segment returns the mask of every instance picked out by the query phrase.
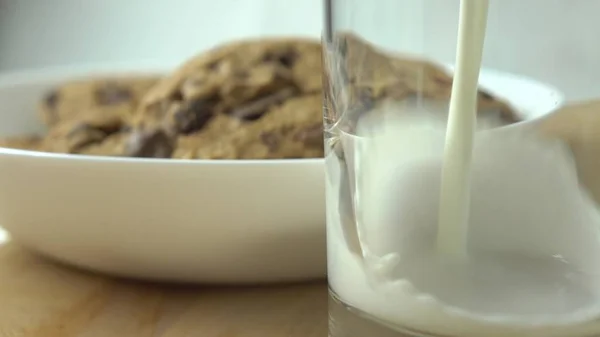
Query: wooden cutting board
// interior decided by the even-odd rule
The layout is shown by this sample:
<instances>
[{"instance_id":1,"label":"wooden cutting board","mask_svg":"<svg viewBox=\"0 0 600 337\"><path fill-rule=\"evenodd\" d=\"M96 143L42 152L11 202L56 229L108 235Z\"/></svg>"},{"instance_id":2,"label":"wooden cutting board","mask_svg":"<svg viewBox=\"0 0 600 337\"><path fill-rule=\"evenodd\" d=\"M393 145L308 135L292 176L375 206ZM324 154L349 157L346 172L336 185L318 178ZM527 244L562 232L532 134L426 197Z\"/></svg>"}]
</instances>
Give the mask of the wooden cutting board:
<instances>
[{"instance_id":1,"label":"wooden cutting board","mask_svg":"<svg viewBox=\"0 0 600 337\"><path fill-rule=\"evenodd\" d=\"M0 337L170 337L322 337L327 335L327 288L324 282L306 284L253 287L210 287L170 286L117 280L72 269L52 262L28 252L13 242L0 245Z\"/></svg>"}]
</instances>

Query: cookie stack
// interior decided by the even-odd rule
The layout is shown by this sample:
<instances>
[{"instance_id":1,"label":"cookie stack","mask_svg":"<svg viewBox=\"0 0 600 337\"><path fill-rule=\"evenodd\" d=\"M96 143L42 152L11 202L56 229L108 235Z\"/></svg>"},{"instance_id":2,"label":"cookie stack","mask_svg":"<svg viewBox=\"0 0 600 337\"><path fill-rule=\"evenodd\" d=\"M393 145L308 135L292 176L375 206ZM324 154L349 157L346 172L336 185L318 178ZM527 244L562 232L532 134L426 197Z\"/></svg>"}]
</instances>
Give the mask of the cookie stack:
<instances>
[{"instance_id":1,"label":"cookie stack","mask_svg":"<svg viewBox=\"0 0 600 337\"><path fill-rule=\"evenodd\" d=\"M165 77L145 76L125 76L77 81L65 84L49 93L39 105L40 116L49 129L43 137L28 136L2 140L0 146L60 153L148 158L199 159L262 159L317 158L323 156L323 102L321 45L318 41L296 38L273 38L239 41L220 46L196 56ZM364 107L386 99L400 100L417 94L437 100L449 100L453 79L438 66L426 61L385 55L354 35L339 35L336 40L345 50L339 56L347 84ZM516 121L512 111L503 103L480 91L479 101L481 107L498 107L508 123ZM333 101L343 98L329 96Z\"/></svg>"}]
</instances>

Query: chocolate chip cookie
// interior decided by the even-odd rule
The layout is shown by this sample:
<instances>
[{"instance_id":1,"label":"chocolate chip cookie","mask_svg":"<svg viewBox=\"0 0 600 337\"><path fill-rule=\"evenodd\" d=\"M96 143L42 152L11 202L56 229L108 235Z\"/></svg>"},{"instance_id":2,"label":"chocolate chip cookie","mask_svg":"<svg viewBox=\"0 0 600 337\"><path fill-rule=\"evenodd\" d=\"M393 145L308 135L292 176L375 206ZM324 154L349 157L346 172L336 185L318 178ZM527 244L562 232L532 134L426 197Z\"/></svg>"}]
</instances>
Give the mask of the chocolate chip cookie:
<instances>
[{"instance_id":1,"label":"chocolate chip cookie","mask_svg":"<svg viewBox=\"0 0 600 337\"><path fill-rule=\"evenodd\" d=\"M62 122L80 118L89 115L103 115L108 114L118 116L125 119L130 118L142 96L157 82L158 77L152 76L132 76L128 77L124 76L118 77L81 80L66 83L49 92L39 104L39 114L46 125L52 127Z\"/></svg>"},{"instance_id":2,"label":"chocolate chip cookie","mask_svg":"<svg viewBox=\"0 0 600 337\"><path fill-rule=\"evenodd\" d=\"M448 103L451 94L452 77L442 68L428 61L389 54L378 49L354 35L344 34L327 44L325 58L321 58L321 44L317 41L295 38L276 38L239 41L220 46L194 57L168 76L158 80L154 77L98 79L68 83L49 94L41 104L41 113L50 130L43 140L36 142L35 148L43 151L79 154L182 159L270 159L323 157L323 137L322 64L327 75L325 81L335 81L336 85L327 87L325 117L328 127L340 119L337 113L342 112L351 119L362 116L376 116L376 105L389 101L415 101L415 97ZM519 120L508 105L480 90L478 100L481 114L498 113L506 124ZM15 146L24 146L14 140Z\"/></svg>"},{"instance_id":3,"label":"chocolate chip cookie","mask_svg":"<svg viewBox=\"0 0 600 337\"><path fill-rule=\"evenodd\" d=\"M49 128L47 134L41 139L37 141L34 150L59 153L107 155L124 155L125 135L129 133L131 121L140 100L150 87L158 81L158 76L134 76L128 77L123 75L119 76L74 81L66 83L49 92L39 104L39 111L41 119ZM6 146L16 147L18 139L6 139Z\"/></svg>"},{"instance_id":4,"label":"chocolate chip cookie","mask_svg":"<svg viewBox=\"0 0 600 337\"><path fill-rule=\"evenodd\" d=\"M298 121L308 118L300 116L306 114L312 118L310 125L321 123L322 116L320 112L322 104L318 98L322 90L321 75L321 47L318 41L288 38L239 41L213 49L190 60L151 89L144 98L137 114L128 154L134 156L160 156L146 150L150 147L140 140L153 138L142 136L156 133L159 128L162 134L169 134L175 139L176 145L173 152L176 157L193 158L249 158L258 159L278 157L283 158L300 158L322 155L322 150L315 154L311 149L301 153L294 148L286 152L287 145L267 153L268 139L255 138L258 130L266 127L281 117L286 133L305 128L305 124L290 125L287 106L293 102L307 102L307 107L294 103ZM260 141L261 146L251 148L245 145ZM164 144L157 144L161 157L164 153ZM146 151L140 151L140 147L144 147Z\"/></svg>"}]
</instances>

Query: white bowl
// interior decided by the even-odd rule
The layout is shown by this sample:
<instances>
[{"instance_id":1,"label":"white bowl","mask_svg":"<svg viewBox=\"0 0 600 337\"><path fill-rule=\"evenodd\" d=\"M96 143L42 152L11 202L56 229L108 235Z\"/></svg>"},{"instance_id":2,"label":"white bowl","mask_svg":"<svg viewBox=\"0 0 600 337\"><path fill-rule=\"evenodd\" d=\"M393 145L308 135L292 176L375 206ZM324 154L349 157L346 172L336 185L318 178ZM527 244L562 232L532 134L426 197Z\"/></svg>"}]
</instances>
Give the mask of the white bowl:
<instances>
[{"instance_id":1,"label":"white bowl","mask_svg":"<svg viewBox=\"0 0 600 337\"><path fill-rule=\"evenodd\" d=\"M0 148L0 224L9 231L12 237L31 249L60 261L93 270L121 276L169 281L224 283L248 283L289 281L326 277L324 166L322 159L294 160L217 161L113 158L54 154ZM41 95L56 84L81 76L94 76L118 73L131 67L88 67L79 69L60 69L0 76L0 135L5 136L41 130L35 111L35 105ZM561 95L554 89L533 81L495 72L484 71L481 78L483 85L492 92L508 99L521 109L526 118L542 116L562 103ZM137 67L138 71L146 73L152 69Z\"/></svg>"}]
</instances>

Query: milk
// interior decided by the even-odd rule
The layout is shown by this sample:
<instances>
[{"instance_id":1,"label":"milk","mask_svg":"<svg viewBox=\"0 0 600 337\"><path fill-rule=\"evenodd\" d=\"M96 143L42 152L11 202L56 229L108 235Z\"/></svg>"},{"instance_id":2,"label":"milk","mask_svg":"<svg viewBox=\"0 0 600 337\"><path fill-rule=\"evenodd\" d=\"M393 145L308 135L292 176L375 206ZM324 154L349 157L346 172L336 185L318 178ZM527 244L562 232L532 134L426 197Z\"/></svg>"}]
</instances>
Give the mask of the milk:
<instances>
[{"instance_id":1,"label":"milk","mask_svg":"<svg viewBox=\"0 0 600 337\"><path fill-rule=\"evenodd\" d=\"M448 127L446 138L440 197L437 243L438 252L447 258L458 259L466 259L466 225L468 221L471 158L475 128L477 104L478 78L481 65L486 27L488 4L488 0L462 0L460 9L459 36L457 43L457 66L451 95Z\"/></svg>"},{"instance_id":2,"label":"milk","mask_svg":"<svg viewBox=\"0 0 600 337\"><path fill-rule=\"evenodd\" d=\"M440 184L445 138L443 123L434 116L418 113L413 116L405 115L396 122L387 119L385 128L402 131L367 140L345 134L345 149L353 148L358 156L348 161L360 161L355 190L359 196L357 222L364 257L351 253L344 240L338 214L328 211L328 254L330 287L344 302L394 326L447 336L546 336L586 336L600 328L596 318L600 316L600 217L591 198L578 187L576 170L569 151L562 143L542 141L520 132L482 131L476 135L471 174L472 207L469 212L467 258L460 261L440 259L436 246ZM336 176L339 166L334 155L326 157L329 172ZM335 202L337 187L334 178L328 188L328 202ZM384 160L390 152L403 154L397 160ZM328 209L337 209L336 204L329 204ZM520 215L526 213L529 219L523 220ZM422 142L414 142L424 135Z\"/></svg>"},{"instance_id":3,"label":"milk","mask_svg":"<svg viewBox=\"0 0 600 337\"><path fill-rule=\"evenodd\" d=\"M415 107L384 105L378 108L391 112L380 120L364 120L357 128L357 136L342 133L341 140L346 158L341 166L334 153L325 157L329 175L327 195L329 282L332 290L347 304L398 330L406 329L447 336L468 337L475 336L574 337L595 335L600 329L600 217L596 205L578 183L576 168L568 148L560 142L537 138L517 128L506 130L484 130L487 124L475 120L474 97L481 57L486 6L483 0L462 1L457 70L448 126L435 114L427 114ZM354 233L338 211L352 209L336 203L348 203L337 194L346 182L354 197ZM398 109L414 110L398 114Z\"/></svg>"}]
</instances>

